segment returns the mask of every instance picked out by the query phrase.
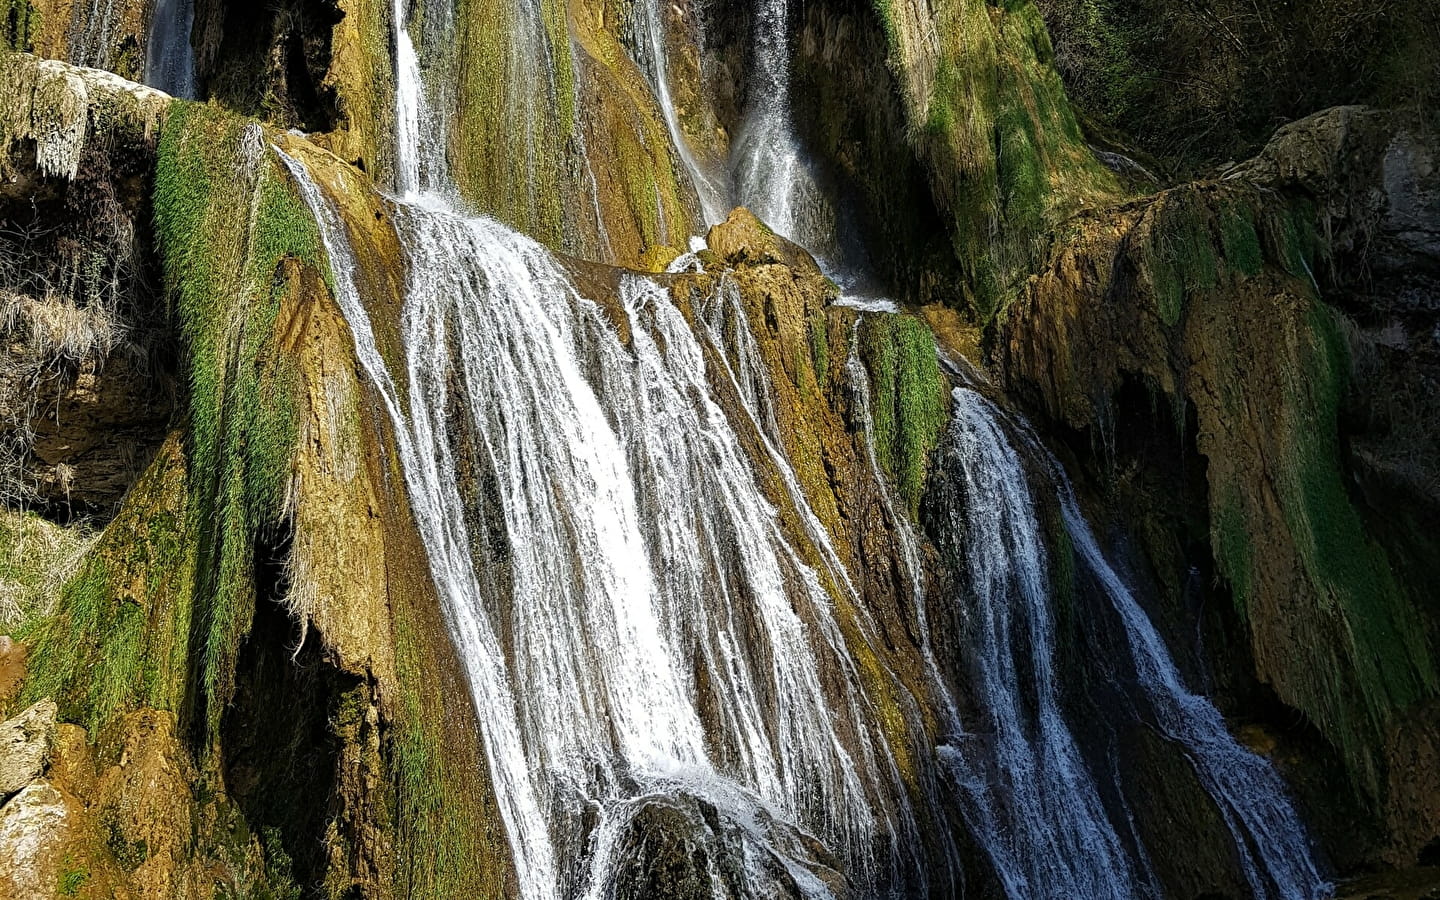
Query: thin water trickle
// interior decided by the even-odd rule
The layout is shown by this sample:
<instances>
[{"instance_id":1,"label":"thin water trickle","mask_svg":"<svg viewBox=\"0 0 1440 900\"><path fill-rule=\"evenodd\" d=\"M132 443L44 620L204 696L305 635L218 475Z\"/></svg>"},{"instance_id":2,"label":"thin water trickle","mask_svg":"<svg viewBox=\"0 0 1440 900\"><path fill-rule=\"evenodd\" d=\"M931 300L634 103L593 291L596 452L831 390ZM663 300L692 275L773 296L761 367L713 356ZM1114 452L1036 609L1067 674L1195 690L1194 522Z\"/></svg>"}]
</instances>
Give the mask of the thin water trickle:
<instances>
[{"instance_id":1,"label":"thin water trickle","mask_svg":"<svg viewBox=\"0 0 1440 900\"><path fill-rule=\"evenodd\" d=\"M681 161L696 192L705 228L724 220L729 210L727 200L728 187L714 174L707 171L696 157L682 129L669 82L669 65L661 4L662 0L645 0L635 5L633 28L637 50L635 61L649 81L661 111L673 146Z\"/></svg>"},{"instance_id":2,"label":"thin water trickle","mask_svg":"<svg viewBox=\"0 0 1440 900\"><path fill-rule=\"evenodd\" d=\"M443 115L438 115L429 100L421 72L419 57L409 31L408 0L393 0L392 23L395 41L396 113L395 135L396 157L395 189L398 196L414 199L423 194L439 194L448 198L454 196L444 158L446 123Z\"/></svg>"},{"instance_id":3,"label":"thin water trickle","mask_svg":"<svg viewBox=\"0 0 1440 900\"><path fill-rule=\"evenodd\" d=\"M1311 900L1328 895L1331 887L1317 866L1306 830L1287 795L1284 783L1269 762L1239 744L1228 732L1221 714L1209 700L1188 690L1153 623L1100 549L1057 462L1049 458L1057 483L1066 529L1081 560L1100 585L1121 618L1134 669L1157 726L1166 737L1187 749L1187 759L1219 808L1234 841L1244 874L1256 898L1283 900Z\"/></svg>"}]
</instances>

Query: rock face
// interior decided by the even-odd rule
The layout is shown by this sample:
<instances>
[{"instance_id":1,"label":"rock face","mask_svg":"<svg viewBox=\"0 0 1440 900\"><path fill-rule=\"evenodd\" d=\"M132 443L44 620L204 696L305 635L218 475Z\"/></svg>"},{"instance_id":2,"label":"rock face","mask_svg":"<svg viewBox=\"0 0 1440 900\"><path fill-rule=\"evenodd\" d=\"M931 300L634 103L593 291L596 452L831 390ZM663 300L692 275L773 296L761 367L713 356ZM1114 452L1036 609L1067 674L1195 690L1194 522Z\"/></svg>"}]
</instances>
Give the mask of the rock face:
<instances>
[{"instance_id":1,"label":"rock face","mask_svg":"<svg viewBox=\"0 0 1440 900\"><path fill-rule=\"evenodd\" d=\"M170 100L169 96L106 71L80 68L52 60L39 60L28 55L7 53L0 57L0 76L5 86L4 106L0 106L0 172L12 174L7 157L16 144L32 143L37 168L42 175L74 179L79 172L83 152L91 138L134 132L150 137Z\"/></svg>"},{"instance_id":2,"label":"rock face","mask_svg":"<svg viewBox=\"0 0 1440 900\"><path fill-rule=\"evenodd\" d=\"M1239 622L1211 619L1215 637L1243 628L1249 652L1220 664L1242 696L1246 669L1325 739L1305 752L1316 766L1331 752L1344 761L1355 797L1365 797L1374 841L1360 851L1337 820L1337 855L1348 864L1361 854L1410 861L1435 829L1414 798L1427 796L1437 675L1431 649L1436 622L1423 597L1435 551L1428 545L1436 508L1430 486L1433 364L1432 255L1433 184L1428 152L1390 116L1343 108L1288 127L1263 154L1220 183L1199 183L1073 220L1051 259L1009 314L1002 357L1010 386L1062 428L1076 429L1084 455L1103 447L1096 470L1135 472L1107 488L1143 533L1154 569L1180 606L1187 572L1215 569L1240 615ZM1405 416L1371 414L1380 383L1403 400ZM1366 258L1375 259L1375 280L1356 276ZM1394 346L1376 348L1388 327Z\"/></svg>"},{"instance_id":3,"label":"rock face","mask_svg":"<svg viewBox=\"0 0 1440 900\"><path fill-rule=\"evenodd\" d=\"M40 507L58 517L111 514L158 444L170 412L173 389L167 382L173 353L161 336L163 300L157 295L143 238L156 133L170 97L109 73L8 53L0 61L0 218L9 223L0 241L6 262L0 265L0 418L9 432L0 446L0 489L10 500Z\"/></svg>"},{"instance_id":4,"label":"rock face","mask_svg":"<svg viewBox=\"0 0 1440 900\"><path fill-rule=\"evenodd\" d=\"M797 102L796 116L818 154L854 192L869 245L900 296L920 302L943 302L964 306L982 323L996 315L1043 255L1045 232L1082 208L1112 202L1120 196L1119 182L1088 150L1052 62L1052 48L1036 5L1029 0L998 5L974 0L947 0L937 3L898 2L879 4L832 2L807 6L795 65L797 82L807 89ZM907 246L889 246L900 235Z\"/></svg>"},{"instance_id":5,"label":"rock face","mask_svg":"<svg viewBox=\"0 0 1440 900\"><path fill-rule=\"evenodd\" d=\"M1125 202L1120 182L1089 152L1040 13L1072 10L1063 0L823 0L805 4L793 28L795 120L829 181L853 195L878 268L906 300L950 305L879 317L845 307L812 256L741 208L713 227L687 270L655 277L687 324L716 328L702 364L730 375L711 385L784 538L802 549L785 566L823 570L812 607L835 605L822 691L862 697L875 725L836 724L849 758L894 757L894 795L930 817L939 729L924 603L955 598L929 545L901 554L931 488L961 348L979 359L981 327L1003 383L1086 474L1079 491L1135 537L1137 578L1156 584L1158 618L1194 684L1214 672L1219 702L1246 717L1251 742L1283 765L1341 866L1430 860L1440 828L1440 684L1427 586L1440 583L1440 174L1423 122L1353 106L1284 127L1259 156L1215 180ZM379 190L393 185L394 26L385 0L278 0L265 6L196 0L195 52L206 104L182 103L111 74L13 53L0 58L0 501L108 523L75 571L55 580L56 610L23 631L31 655L18 702L35 704L0 728L0 896L264 897L307 892L338 898L514 896L518 879L466 675L437 599L382 392L363 376L339 279L354 278L385 366L403 372L409 211ZM565 252L658 272L703 223L688 167L717 175L746 110L752 33L767 21L747 4L462 1L414 6L408 31L428 72L454 76L428 91L460 197ZM615 840L619 897L806 896L817 881L846 896L845 864L810 836L766 817L743 822L682 791L639 804ZM1142 797L1130 820L1133 841L1176 850L1155 864L1155 878L1184 900L1247 892L1222 814L1167 740L1096 724L1118 793ZM133 74L148 3L21 0L5 21L14 42ZM936 814L918 825L915 857L965 861L934 879L996 895L996 878L956 817ZM575 259L566 263L634 349L617 285L635 273ZM710 678L688 673L706 726L728 713ZM323 241L311 189L352 245L350 261ZM1067 684L1077 721L1120 701ZM1071 596L1063 653L1092 644ZM937 639L940 659L963 660L962 628L951 623ZM482 475L465 473L476 511L493 501ZM4 656L0 645L0 711L14 710Z\"/></svg>"},{"instance_id":6,"label":"rock face","mask_svg":"<svg viewBox=\"0 0 1440 900\"><path fill-rule=\"evenodd\" d=\"M57 706L49 699L38 702L15 717L0 723L0 802L21 791L40 777L49 764L55 737Z\"/></svg>"},{"instance_id":7,"label":"rock face","mask_svg":"<svg viewBox=\"0 0 1440 900\"><path fill-rule=\"evenodd\" d=\"M1440 14L1431 3L1399 3L1386 7L1385 15L1365 15L1366 4L1301 0L1286 4L1255 5L1239 0L1221 0L1203 7L1170 0L1038 0L1056 47L1056 64L1076 105L1089 117L1094 132L1161 156L1168 164L1184 167L1244 158L1264 144L1277 124L1341 104L1432 107L1440 75L1432 48L1440 29Z\"/></svg>"},{"instance_id":8,"label":"rock face","mask_svg":"<svg viewBox=\"0 0 1440 900\"><path fill-rule=\"evenodd\" d=\"M836 899L854 896L822 846L804 834L784 832L784 826L772 821L736 823L708 803L683 796L676 798L658 798L635 813L614 849L619 859L626 860L611 888L617 900L638 900L663 897L678 900L704 900L718 896L738 898L761 897L777 900L799 900L808 894L799 882L802 872L807 889L821 883ZM772 848L783 848L788 862L781 860ZM764 834L763 844L755 838Z\"/></svg>"},{"instance_id":9,"label":"rock face","mask_svg":"<svg viewBox=\"0 0 1440 900\"><path fill-rule=\"evenodd\" d=\"M744 208L736 208L725 221L711 228L706 238L709 249L730 264L736 266L781 265L803 274L819 274L819 268L808 252L777 234Z\"/></svg>"},{"instance_id":10,"label":"rock face","mask_svg":"<svg viewBox=\"0 0 1440 900\"><path fill-rule=\"evenodd\" d=\"M24 644L15 641L7 635L0 635L0 714L6 714L19 691L24 677L27 650ZM14 590L8 584L6 590Z\"/></svg>"}]
</instances>

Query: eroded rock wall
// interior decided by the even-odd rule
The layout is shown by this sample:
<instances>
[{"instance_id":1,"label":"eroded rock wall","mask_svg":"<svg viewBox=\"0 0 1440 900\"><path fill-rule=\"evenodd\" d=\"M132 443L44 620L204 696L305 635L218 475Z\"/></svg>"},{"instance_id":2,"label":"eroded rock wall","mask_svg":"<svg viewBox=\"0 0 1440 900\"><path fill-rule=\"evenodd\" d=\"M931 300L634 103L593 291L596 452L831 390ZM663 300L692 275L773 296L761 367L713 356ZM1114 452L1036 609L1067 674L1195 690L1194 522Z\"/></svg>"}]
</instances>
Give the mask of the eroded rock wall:
<instances>
[{"instance_id":1,"label":"eroded rock wall","mask_svg":"<svg viewBox=\"0 0 1440 900\"><path fill-rule=\"evenodd\" d=\"M1393 117L1344 109L1285 130L1262 156L1223 182L1190 185L1070 221L1049 266L1031 281L1001 331L1000 353L1008 382L1091 459L1097 479L1148 539L1150 559L1182 622L1187 571L1214 571L1234 607L1209 625L1217 668L1230 681L1237 714L1265 719L1267 701L1232 675L1248 671L1283 704L1303 714L1306 727L1294 736L1313 771L1323 771L1335 753L1348 773L1353 802L1371 810L1362 847L1336 818L1316 814L1343 866L1366 856L1408 863L1434 835L1433 812L1425 812L1437 674L1432 653L1436 622L1423 562L1434 556L1401 522L1428 522L1434 502L1424 488L1378 493L1361 489L1373 470L1355 451L1366 439L1354 416L1374 397L1373 373L1408 364L1415 377L1383 380L1410 408L1427 409L1431 318L1394 319L1396 305L1414 310L1429 268L1424 230L1393 225L1432 194L1425 176L1392 180L1393 198L1382 188L1386 167L1426 170L1400 151L1415 140ZM1384 321L1415 339L1365 371L1374 340L1348 316ZM1413 249L1395 281L1356 279L1354 265L1373 245L1380 273L1402 246ZM1220 649L1237 624L1245 637L1245 654ZM1395 439L1430 460L1418 432ZM1313 795L1310 802L1334 812L1347 801ZM1159 504L1193 512L1176 516L1146 508ZM1172 473L1168 485L1144 471Z\"/></svg>"}]
</instances>

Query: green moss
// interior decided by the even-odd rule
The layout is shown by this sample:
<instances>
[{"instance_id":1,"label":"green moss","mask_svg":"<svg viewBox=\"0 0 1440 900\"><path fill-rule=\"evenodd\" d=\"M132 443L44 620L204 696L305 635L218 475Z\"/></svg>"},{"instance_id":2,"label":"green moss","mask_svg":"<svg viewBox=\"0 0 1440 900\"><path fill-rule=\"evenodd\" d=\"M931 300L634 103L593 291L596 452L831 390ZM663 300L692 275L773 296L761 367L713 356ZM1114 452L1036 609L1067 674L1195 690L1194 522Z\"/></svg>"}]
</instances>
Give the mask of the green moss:
<instances>
[{"instance_id":1,"label":"green moss","mask_svg":"<svg viewBox=\"0 0 1440 900\"><path fill-rule=\"evenodd\" d=\"M824 385L829 376L829 342L828 319L824 311L813 312L808 321L808 333L811 361L819 384Z\"/></svg>"},{"instance_id":2,"label":"green moss","mask_svg":"<svg viewBox=\"0 0 1440 900\"><path fill-rule=\"evenodd\" d=\"M11 49L24 52L30 52L32 36L39 26L40 11L33 6L29 0L7 0L3 10L3 19L0 19L0 39Z\"/></svg>"},{"instance_id":3,"label":"green moss","mask_svg":"<svg viewBox=\"0 0 1440 900\"><path fill-rule=\"evenodd\" d=\"M894 13L893 0L874 0L874 8L879 19L886 37L887 43L891 48L900 46L902 36Z\"/></svg>"},{"instance_id":4,"label":"green moss","mask_svg":"<svg viewBox=\"0 0 1440 900\"><path fill-rule=\"evenodd\" d=\"M1174 327L1180 320L1186 301L1204 291L1213 290L1219 283L1220 267L1208 221L1209 211L1201 199L1176 192L1154 207L1149 235L1150 245L1144 258L1151 281L1155 303L1162 320L1167 327Z\"/></svg>"},{"instance_id":5,"label":"green moss","mask_svg":"<svg viewBox=\"0 0 1440 900\"><path fill-rule=\"evenodd\" d=\"M1021 281L1041 258L1053 226L1094 200L1119 196L1118 182L1090 153L1052 62L1053 51L1042 20L1031 0L1014 0L999 6L971 0L952 0L936 13L941 48L926 98L916 104L926 115L916 128L940 208L952 219L952 249L971 279L965 294L981 322L990 322L1005 307ZM917 38L886 27L892 65L931 53L909 45Z\"/></svg>"},{"instance_id":6,"label":"green moss","mask_svg":"<svg viewBox=\"0 0 1440 900\"><path fill-rule=\"evenodd\" d=\"M1237 498L1229 496L1212 504L1212 530L1217 564L1231 586L1232 595L1237 611L1243 619L1247 612L1247 601L1252 589L1253 541L1246 522L1244 508Z\"/></svg>"},{"instance_id":7,"label":"green moss","mask_svg":"<svg viewBox=\"0 0 1440 900\"><path fill-rule=\"evenodd\" d=\"M1291 386L1301 418L1295 457L1284 481L1281 501L1308 576L1324 604L1334 604L1344 614L1364 704L1381 721L1435 691L1438 685L1424 630L1396 580L1385 554L1369 537L1344 487L1336 423L1348 375L1348 353L1333 313L1316 303L1308 315L1310 363L1304 376Z\"/></svg>"},{"instance_id":8,"label":"green moss","mask_svg":"<svg viewBox=\"0 0 1440 900\"><path fill-rule=\"evenodd\" d=\"M509 848L497 810L487 801L486 766L476 734L457 731L450 705L470 703L462 688L436 669L443 664L431 641L421 637L432 630L419 625L427 616L404 602L395 608L394 633L399 694L393 717L396 724L387 744L387 765L395 781L398 877L401 888L397 894L419 900L502 895L509 864Z\"/></svg>"},{"instance_id":9,"label":"green moss","mask_svg":"<svg viewBox=\"0 0 1440 900\"><path fill-rule=\"evenodd\" d=\"M1311 300L1266 348L1267 357L1234 387L1238 407L1264 414L1265 441L1280 521L1253 496L1254 488L1234 474L1212 484L1211 539L1219 569L1229 583L1240 614L1247 619L1286 617L1284 645L1296 657L1279 663L1282 695L1302 710L1341 752L1361 785L1378 792L1380 764L1376 754L1389 723L1401 712L1440 689L1423 624L1384 551L1371 539L1345 486L1338 420L1348 375L1348 353L1333 311ZM1268 576L1256 555L1272 552L1278 539L1290 545ZM1236 350L1223 342L1212 342L1211 350L1225 355ZM1292 593L1304 600L1304 611L1298 613ZM1295 582L1285 581L1285 568L1293 568ZM1276 589L1287 592L1283 599L1270 596Z\"/></svg>"},{"instance_id":10,"label":"green moss","mask_svg":"<svg viewBox=\"0 0 1440 900\"><path fill-rule=\"evenodd\" d=\"M1224 258L1231 270L1244 276L1251 277L1258 275L1263 269L1264 257L1259 236L1254 223L1253 214L1247 206L1237 202L1229 202L1223 206L1220 214L1221 236Z\"/></svg>"},{"instance_id":11,"label":"green moss","mask_svg":"<svg viewBox=\"0 0 1440 900\"><path fill-rule=\"evenodd\" d=\"M59 877L56 890L59 895L68 897L77 895L91 877L88 870L81 868L66 868Z\"/></svg>"},{"instance_id":12,"label":"green moss","mask_svg":"<svg viewBox=\"0 0 1440 900\"><path fill-rule=\"evenodd\" d=\"M1314 264L1322 255L1324 245L1315 224L1317 216L1313 205L1309 201L1293 200L1278 205L1269 212L1265 232L1265 243L1268 257L1290 274L1315 285Z\"/></svg>"},{"instance_id":13,"label":"green moss","mask_svg":"<svg viewBox=\"0 0 1440 900\"><path fill-rule=\"evenodd\" d=\"M105 836L105 844L122 868L132 872L149 858L149 844L143 839L132 841L127 840L113 808L104 813L102 820Z\"/></svg>"},{"instance_id":14,"label":"green moss","mask_svg":"<svg viewBox=\"0 0 1440 900\"><path fill-rule=\"evenodd\" d=\"M27 696L55 696L65 717L97 732L116 716L139 705L174 710L183 722L199 714L212 740L232 690L235 658L254 612L256 547L280 528L298 430L294 365L275 347L277 311L288 293L283 263L289 259L326 271L318 231L297 194L268 151L259 127L212 107L178 102L172 109L159 142L153 210L168 294L184 341L188 445L167 444L75 576L64 586L59 612L33 636L39 649L25 685Z\"/></svg>"},{"instance_id":15,"label":"green moss","mask_svg":"<svg viewBox=\"0 0 1440 900\"><path fill-rule=\"evenodd\" d=\"M922 320L909 315L868 317L862 321L861 349L872 383L873 432L877 457L883 469L894 479L898 493L912 514L916 513L925 485L930 457L946 421L945 384L940 372L934 336Z\"/></svg>"},{"instance_id":16,"label":"green moss","mask_svg":"<svg viewBox=\"0 0 1440 900\"><path fill-rule=\"evenodd\" d=\"M490 0L461 0L455 11L460 52L427 46L427 62L435 68L456 70L460 113L452 125L455 175L467 199L480 210L493 215L556 247L565 236L564 201L569 170L565 160L579 130L575 107L575 75L563 1L545 0L532 5L514 6ZM525 44L529 34L541 37L534 47ZM536 22L519 21L525 15L538 16Z\"/></svg>"},{"instance_id":17,"label":"green moss","mask_svg":"<svg viewBox=\"0 0 1440 900\"><path fill-rule=\"evenodd\" d=\"M292 859L283 846L282 835L278 828L264 828L261 834L261 841L264 857L265 878L263 884L252 887L252 893L261 895L256 900L299 900L303 895L301 888L295 882Z\"/></svg>"},{"instance_id":18,"label":"green moss","mask_svg":"<svg viewBox=\"0 0 1440 900\"><path fill-rule=\"evenodd\" d=\"M267 151L257 126L209 107L182 103L170 116L160 141L155 187L155 216L167 283L187 344L192 467L191 514L197 526L199 592L208 599L196 638L209 729L213 732L232 688L235 656L253 615L255 545L279 525L298 428L294 364L275 348L275 320L289 288L282 273L286 259L316 268L330 281L318 230L300 196Z\"/></svg>"},{"instance_id":19,"label":"green moss","mask_svg":"<svg viewBox=\"0 0 1440 900\"><path fill-rule=\"evenodd\" d=\"M93 736L118 715L140 705L182 712L186 695L187 649L191 611L191 540L184 518L186 500L184 464L173 444L163 450L131 492L119 515L107 528L78 571L62 588L57 613L23 636L35 645L23 692L28 702L51 696L59 705L62 719L84 725Z\"/></svg>"}]
</instances>

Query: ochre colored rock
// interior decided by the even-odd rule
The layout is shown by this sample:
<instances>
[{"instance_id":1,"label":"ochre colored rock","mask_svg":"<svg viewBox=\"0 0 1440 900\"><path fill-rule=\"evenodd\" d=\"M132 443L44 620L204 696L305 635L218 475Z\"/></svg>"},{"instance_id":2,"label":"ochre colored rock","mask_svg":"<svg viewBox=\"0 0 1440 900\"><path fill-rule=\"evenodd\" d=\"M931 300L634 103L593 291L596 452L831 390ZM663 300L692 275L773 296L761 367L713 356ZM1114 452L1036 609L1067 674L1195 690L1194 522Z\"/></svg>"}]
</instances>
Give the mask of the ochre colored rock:
<instances>
[{"instance_id":1,"label":"ochre colored rock","mask_svg":"<svg viewBox=\"0 0 1440 900\"><path fill-rule=\"evenodd\" d=\"M193 801L189 786L192 776L185 752L176 739L174 714L149 708L127 716L117 725L118 760L101 774L87 811L104 829L107 849L116 856L120 866L130 871L129 880L139 898L193 897L196 885L202 880L193 860Z\"/></svg>"},{"instance_id":2,"label":"ochre colored rock","mask_svg":"<svg viewBox=\"0 0 1440 900\"><path fill-rule=\"evenodd\" d=\"M0 715L5 714L20 691L26 668L27 648L25 644L16 641L6 635L0 635Z\"/></svg>"},{"instance_id":3,"label":"ochre colored rock","mask_svg":"<svg viewBox=\"0 0 1440 900\"><path fill-rule=\"evenodd\" d=\"M779 264L805 274L819 274L818 266L808 252L775 232L747 209L740 207L732 211L726 221L712 227L708 233L707 242L711 251L733 265L752 265Z\"/></svg>"}]
</instances>

